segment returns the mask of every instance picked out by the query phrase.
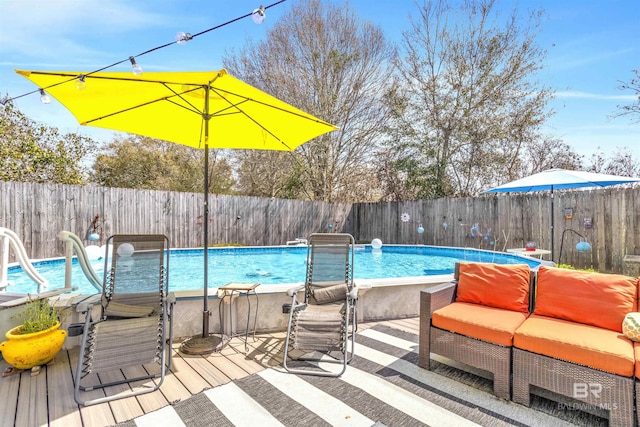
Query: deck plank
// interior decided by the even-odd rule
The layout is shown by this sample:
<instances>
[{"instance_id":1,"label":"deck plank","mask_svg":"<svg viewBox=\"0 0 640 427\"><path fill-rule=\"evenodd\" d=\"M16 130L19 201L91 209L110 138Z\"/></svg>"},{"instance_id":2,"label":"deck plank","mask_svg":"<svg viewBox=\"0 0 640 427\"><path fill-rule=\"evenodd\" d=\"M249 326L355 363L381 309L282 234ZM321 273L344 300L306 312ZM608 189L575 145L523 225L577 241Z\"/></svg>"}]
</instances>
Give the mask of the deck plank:
<instances>
[{"instance_id":1,"label":"deck plank","mask_svg":"<svg viewBox=\"0 0 640 427\"><path fill-rule=\"evenodd\" d=\"M172 372L165 375L165 379L160 389L160 390L168 402L171 403L185 399L192 395L186 387L181 383L176 375Z\"/></svg>"},{"instance_id":2,"label":"deck plank","mask_svg":"<svg viewBox=\"0 0 640 427\"><path fill-rule=\"evenodd\" d=\"M108 402L116 422L123 422L142 415L145 414L138 401L135 397L128 397ZM104 388L104 393L108 396L112 396L120 394L126 394L131 392L131 388L127 383L110 386ZM115 381L121 381L125 378L122 372L113 370L115 371L100 373L99 376L101 383L109 383Z\"/></svg>"},{"instance_id":3,"label":"deck plank","mask_svg":"<svg viewBox=\"0 0 640 427\"><path fill-rule=\"evenodd\" d=\"M175 357L183 360L193 371L198 373L208 384L209 388L228 383L232 380L205 357L201 356L186 355L178 352Z\"/></svg>"},{"instance_id":4,"label":"deck plank","mask_svg":"<svg viewBox=\"0 0 640 427\"><path fill-rule=\"evenodd\" d=\"M264 368L282 365L282 351L284 344L284 338L276 338L269 334L256 335L256 340L248 340L249 351L245 356L254 361ZM240 343L231 343L232 347L242 354L244 351L244 342Z\"/></svg>"},{"instance_id":5,"label":"deck plank","mask_svg":"<svg viewBox=\"0 0 640 427\"><path fill-rule=\"evenodd\" d=\"M274 338L271 336L264 336L262 342L258 343L250 344L254 350L250 353L252 358L257 362L262 364L265 368L274 367L282 367L284 341L280 339Z\"/></svg>"},{"instance_id":6,"label":"deck plank","mask_svg":"<svg viewBox=\"0 0 640 427\"><path fill-rule=\"evenodd\" d=\"M257 373L265 369L264 367L255 361L249 358L242 353L233 352L235 353L225 355L225 357L234 363L239 367L249 374ZM244 343L243 348L244 350Z\"/></svg>"},{"instance_id":7,"label":"deck plank","mask_svg":"<svg viewBox=\"0 0 640 427\"><path fill-rule=\"evenodd\" d=\"M286 334L281 332L259 334L248 340L248 350L245 354L244 340L233 339L222 352L204 356L185 355L179 352L179 344L174 344L172 371L168 372L159 391L86 407L75 404L73 397L73 388L78 359L78 348L61 352L56 358L56 364L44 367L39 376L31 377L29 371L9 377L0 379L0 426L33 425L62 427L80 425L84 427L103 426L126 421L169 405L206 389L227 383L233 379L239 379L269 367L281 365ZM100 374L101 381L138 377L144 372L151 372L152 366L145 366L113 371L108 375ZM106 390L98 389L82 393L85 398L103 397L107 393L126 391L148 384L149 380L113 386ZM417 333L419 324L418 319L403 319L398 321L389 321L360 324L360 331L379 323ZM8 366L5 361L0 361L0 369Z\"/></svg>"},{"instance_id":8,"label":"deck plank","mask_svg":"<svg viewBox=\"0 0 640 427\"><path fill-rule=\"evenodd\" d=\"M81 425L82 423L79 408L73 397L74 384L72 379L69 358L67 352L60 352L54 360L54 363L47 365L46 370L47 378L49 414L49 426L54 427L65 427Z\"/></svg>"},{"instance_id":9,"label":"deck plank","mask_svg":"<svg viewBox=\"0 0 640 427\"><path fill-rule=\"evenodd\" d=\"M183 359L175 353L172 360L172 366L171 371L191 394L196 394L204 390L212 387L200 374L197 370L195 370Z\"/></svg>"},{"instance_id":10,"label":"deck plank","mask_svg":"<svg viewBox=\"0 0 640 427\"><path fill-rule=\"evenodd\" d=\"M235 380L247 376L247 372L243 369L235 364L235 363L219 353L214 353L206 357L207 361L212 364L224 374L224 375L232 380Z\"/></svg>"},{"instance_id":11,"label":"deck plank","mask_svg":"<svg viewBox=\"0 0 640 427\"><path fill-rule=\"evenodd\" d=\"M43 367L39 375L31 376L29 369L20 373L20 384L19 397L15 421L15 425L20 426L39 426L48 424L46 377L46 368Z\"/></svg>"},{"instance_id":12,"label":"deck plank","mask_svg":"<svg viewBox=\"0 0 640 427\"><path fill-rule=\"evenodd\" d=\"M17 410L17 406L19 401L18 396L20 381L20 375L17 374L6 377L0 379L0 415L0 425L13 426ZM3 360L0 360L0 370L3 371L11 366Z\"/></svg>"},{"instance_id":13,"label":"deck plank","mask_svg":"<svg viewBox=\"0 0 640 427\"><path fill-rule=\"evenodd\" d=\"M170 404L160 390L156 390L156 391L139 395L137 399L144 413L148 413L168 405ZM140 377L149 373L143 366L132 366L130 367L123 368L123 374L128 378ZM136 389L144 387L155 387L159 379L150 379L148 380L141 380L136 382L130 383L131 387Z\"/></svg>"},{"instance_id":14,"label":"deck plank","mask_svg":"<svg viewBox=\"0 0 640 427\"><path fill-rule=\"evenodd\" d=\"M249 357L245 353L245 343L243 339L236 338L231 340L228 345L224 347L220 353L239 367L249 374L252 374L260 371L264 369L264 367ZM248 347L249 342L247 342Z\"/></svg>"},{"instance_id":15,"label":"deck plank","mask_svg":"<svg viewBox=\"0 0 640 427\"><path fill-rule=\"evenodd\" d=\"M111 409L107 403L98 404L98 405L86 406L80 406L80 413L84 427L92 426L111 425L116 423ZM79 355L79 347L68 351L71 368L72 377L75 378ZM81 393L81 398L87 400L104 397L104 391L100 389L93 390ZM72 389L71 393L72 397L74 392Z\"/></svg>"}]
</instances>

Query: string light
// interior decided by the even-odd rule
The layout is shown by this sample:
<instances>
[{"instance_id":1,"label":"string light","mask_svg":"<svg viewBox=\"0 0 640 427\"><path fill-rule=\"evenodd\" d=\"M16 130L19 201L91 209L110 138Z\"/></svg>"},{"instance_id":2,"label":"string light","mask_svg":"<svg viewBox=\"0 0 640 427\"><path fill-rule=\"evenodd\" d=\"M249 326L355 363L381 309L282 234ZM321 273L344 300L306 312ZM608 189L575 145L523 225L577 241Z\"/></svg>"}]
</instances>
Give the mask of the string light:
<instances>
[{"instance_id":1,"label":"string light","mask_svg":"<svg viewBox=\"0 0 640 427\"><path fill-rule=\"evenodd\" d=\"M78 78L75 83L75 87L79 90L84 90L86 87L85 76L86 75L82 74L78 76Z\"/></svg>"},{"instance_id":2,"label":"string light","mask_svg":"<svg viewBox=\"0 0 640 427\"><path fill-rule=\"evenodd\" d=\"M252 12L252 17L253 21L257 24L262 24L264 21L266 17L265 9L264 6L260 5L260 7L256 9Z\"/></svg>"},{"instance_id":3,"label":"string light","mask_svg":"<svg viewBox=\"0 0 640 427\"><path fill-rule=\"evenodd\" d=\"M141 66L137 64L133 56L130 56L129 59L132 65L132 73L137 76L141 75L143 74L143 70Z\"/></svg>"},{"instance_id":4,"label":"string light","mask_svg":"<svg viewBox=\"0 0 640 427\"><path fill-rule=\"evenodd\" d=\"M214 30L251 16L253 21L257 24L263 23L266 17L266 10L282 3L287 0L279 0L265 7L261 5L256 9L251 12L216 26L207 29L198 33L194 34L180 32L176 34L175 41L156 47L106 66L70 79L52 84L44 88L40 88L11 98L7 96L0 100L0 104L4 105L9 102L40 91L42 103L49 103L50 99L48 95L44 93L44 89L48 89L76 79L75 85L80 91L86 86L85 77L97 73L129 61L131 62L133 74L138 76L143 73L142 67L136 63L135 58L139 57L174 44L185 44L194 38Z\"/></svg>"},{"instance_id":5,"label":"string light","mask_svg":"<svg viewBox=\"0 0 640 427\"><path fill-rule=\"evenodd\" d=\"M178 32L175 37L176 41L177 44L182 45L186 44L188 41L192 39L192 35L190 33Z\"/></svg>"},{"instance_id":6,"label":"string light","mask_svg":"<svg viewBox=\"0 0 640 427\"><path fill-rule=\"evenodd\" d=\"M45 89L40 88L39 90L41 97L40 95L40 99L41 103L45 104L49 104L51 101L50 97L48 96L44 90Z\"/></svg>"}]
</instances>

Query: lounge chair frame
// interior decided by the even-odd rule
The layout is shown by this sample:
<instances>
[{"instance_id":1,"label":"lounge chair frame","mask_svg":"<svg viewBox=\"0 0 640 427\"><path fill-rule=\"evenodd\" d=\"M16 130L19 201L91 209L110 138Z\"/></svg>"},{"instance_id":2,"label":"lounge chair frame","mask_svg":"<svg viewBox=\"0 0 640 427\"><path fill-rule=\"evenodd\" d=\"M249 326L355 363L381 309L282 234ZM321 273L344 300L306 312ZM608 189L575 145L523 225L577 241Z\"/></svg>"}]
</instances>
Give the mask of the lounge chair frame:
<instances>
[{"instance_id":1,"label":"lounge chair frame","mask_svg":"<svg viewBox=\"0 0 640 427\"><path fill-rule=\"evenodd\" d=\"M355 335L357 328L357 289L353 280L353 265L355 241L351 234L341 233L314 233L308 238L307 255L307 268L305 284L288 290L288 294L292 299L289 311L289 318L284 348L283 367L288 372L297 374L333 377L339 377L345 372L348 364L352 359L355 347ZM313 263L317 248L324 248L331 246L344 250L344 262L335 268L344 268L344 277L342 281L347 287L348 291L343 300L336 303L326 305L327 309L342 310L342 317L341 340L338 358L322 356L335 354L337 352L329 346L324 350L314 345L311 349L300 348L304 350L314 350L321 353L319 357L313 356L291 357L290 351L292 344L292 337L295 320L301 311L309 309L311 305L316 305L312 293L313 289L327 286L314 281L314 268L320 268ZM334 372L315 369L298 369L288 365L288 359L296 361L331 363L342 364L341 370ZM303 291L304 298L300 302L298 294ZM335 280L330 284L336 284Z\"/></svg>"},{"instance_id":2,"label":"lounge chair frame","mask_svg":"<svg viewBox=\"0 0 640 427\"><path fill-rule=\"evenodd\" d=\"M97 295L78 305L78 311L85 314L85 322L75 326L82 326L82 340L80 346L78 363L75 375L74 400L80 405L87 406L114 400L153 392L160 388L167 372L171 367L173 305L176 297L168 291L169 257L169 246L167 237L163 235L112 235L107 241L103 290L101 295ZM129 243L152 252L158 252L157 264L159 269L154 292L114 292L114 284L119 277L116 249L111 253L110 248L115 248L124 243ZM159 366L159 373L150 370L145 374L132 378L127 378L111 381L96 381L95 377L87 377L91 374L114 371L131 366L140 366L153 362ZM138 381L148 381L143 385L137 385L128 391L91 399L83 399L83 392L127 383L131 384ZM117 307L125 313L118 313L118 317L110 316L110 307ZM153 308L153 312L147 316L141 316L138 311ZM146 339L139 338L138 334L145 327L147 332ZM150 333L154 327L156 331L154 339ZM127 309L133 317L127 318ZM97 310L100 314L93 320Z\"/></svg>"}]
</instances>

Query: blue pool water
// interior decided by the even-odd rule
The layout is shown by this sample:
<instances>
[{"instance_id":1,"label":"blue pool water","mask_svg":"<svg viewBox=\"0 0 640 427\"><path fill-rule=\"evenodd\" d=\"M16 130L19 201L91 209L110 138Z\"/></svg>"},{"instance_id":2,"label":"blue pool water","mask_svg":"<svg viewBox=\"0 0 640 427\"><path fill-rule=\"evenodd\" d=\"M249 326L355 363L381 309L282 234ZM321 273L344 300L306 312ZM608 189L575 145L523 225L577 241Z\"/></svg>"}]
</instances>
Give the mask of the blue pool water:
<instances>
[{"instance_id":1,"label":"blue pool water","mask_svg":"<svg viewBox=\"0 0 640 427\"><path fill-rule=\"evenodd\" d=\"M538 267L539 261L508 254L464 248L456 248L425 246L406 246L386 245L380 251L372 250L370 246L358 246L355 251L354 266L354 278L359 279L394 278L413 276L424 276L453 273L456 261L492 262L504 264L526 263L533 267ZM209 250L209 287L214 288L230 282L255 282L263 285L295 283L304 282L307 247L242 247L240 248L217 248ZM203 281L203 251L199 249L173 249L170 258L170 289L174 291L201 289ZM35 269L48 280L52 289L64 286L64 259L54 259L34 263ZM8 279L15 284L7 288L8 292L31 293L37 292L37 287L22 271L21 267L17 266L9 269ZM83 293L96 294L96 290L86 279L74 258L73 273L73 286L78 286ZM103 260L92 261L92 266L101 279L103 272Z\"/></svg>"}]
</instances>

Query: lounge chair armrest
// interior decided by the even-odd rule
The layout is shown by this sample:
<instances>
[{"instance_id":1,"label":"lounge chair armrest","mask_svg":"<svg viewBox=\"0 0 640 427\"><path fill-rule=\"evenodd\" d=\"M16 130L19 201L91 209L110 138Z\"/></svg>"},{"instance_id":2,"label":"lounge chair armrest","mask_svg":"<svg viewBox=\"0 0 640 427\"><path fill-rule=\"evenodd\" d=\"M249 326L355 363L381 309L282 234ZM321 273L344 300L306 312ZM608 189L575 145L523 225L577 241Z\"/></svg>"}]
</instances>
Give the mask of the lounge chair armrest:
<instances>
[{"instance_id":1,"label":"lounge chair armrest","mask_svg":"<svg viewBox=\"0 0 640 427\"><path fill-rule=\"evenodd\" d=\"M301 304L297 304L293 306L292 305L292 310L295 311L299 310L304 309L307 307L307 303L299 303Z\"/></svg>"},{"instance_id":2,"label":"lounge chair armrest","mask_svg":"<svg viewBox=\"0 0 640 427\"><path fill-rule=\"evenodd\" d=\"M348 294L348 297L353 300L357 300L358 298L358 288L356 284L354 283L351 290Z\"/></svg>"},{"instance_id":3,"label":"lounge chair armrest","mask_svg":"<svg viewBox=\"0 0 640 427\"><path fill-rule=\"evenodd\" d=\"M166 301L169 304L175 304L176 302L176 297L174 292L170 292L167 294Z\"/></svg>"},{"instance_id":4,"label":"lounge chair armrest","mask_svg":"<svg viewBox=\"0 0 640 427\"><path fill-rule=\"evenodd\" d=\"M293 288L289 288L287 291L287 295L290 297L294 296L295 294L304 289L305 285L303 284Z\"/></svg>"}]
</instances>

